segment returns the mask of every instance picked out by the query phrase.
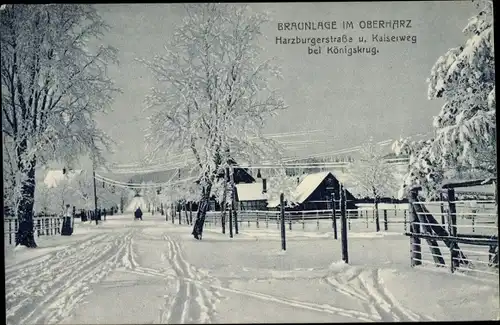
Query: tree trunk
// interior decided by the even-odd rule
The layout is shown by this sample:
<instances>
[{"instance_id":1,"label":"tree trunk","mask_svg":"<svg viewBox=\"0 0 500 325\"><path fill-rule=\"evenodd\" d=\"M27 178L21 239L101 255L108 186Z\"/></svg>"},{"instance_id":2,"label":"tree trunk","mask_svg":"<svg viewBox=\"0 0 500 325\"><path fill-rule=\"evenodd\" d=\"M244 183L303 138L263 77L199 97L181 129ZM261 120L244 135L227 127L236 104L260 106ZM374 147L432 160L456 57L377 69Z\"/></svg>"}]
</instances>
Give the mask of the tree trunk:
<instances>
[{"instance_id":1,"label":"tree trunk","mask_svg":"<svg viewBox=\"0 0 500 325\"><path fill-rule=\"evenodd\" d=\"M23 183L21 189L21 196L18 209L17 210L17 215L19 226L16 236L16 246L21 245L32 248L36 248L37 246L34 237L34 230L33 213L35 189L35 169L36 161L33 160L25 173L26 180Z\"/></svg>"},{"instance_id":2,"label":"tree trunk","mask_svg":"<svg viewBox=\"0 0 500 325\"><path fill-rule=\"evenodd\" d=\"M212 185L210 184L205 188L203 190L202 197L199 203L199 206L192 234L196 239L200 240L202 239L202 235L204 223L205 222L206 212L208 211L210 194Z\"/></svg>"},{"instance_id":3,"label":"tree trunk","mask_svg":"<svg viewBox=\"0 0 500 325\"><path fill-rule=\"evenodd\" d=\"M374 200L375 206L375 218L376 228L376 232L379 232L380 230L379 216L378 205L378 199L376 196Z\"/></svg>"}]
</instances>

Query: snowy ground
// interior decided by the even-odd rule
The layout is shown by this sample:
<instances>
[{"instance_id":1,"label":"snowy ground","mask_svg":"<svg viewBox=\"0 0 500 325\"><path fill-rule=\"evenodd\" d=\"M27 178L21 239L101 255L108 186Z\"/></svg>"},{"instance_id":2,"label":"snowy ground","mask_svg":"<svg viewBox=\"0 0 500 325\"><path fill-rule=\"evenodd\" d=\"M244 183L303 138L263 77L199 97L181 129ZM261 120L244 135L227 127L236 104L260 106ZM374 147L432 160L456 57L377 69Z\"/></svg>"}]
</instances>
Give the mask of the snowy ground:
<instances>
[{"instance_id":1,"label":"snowy ground","mask_svg":"<svg viewBox=\"0 0 500 325\"><path fill-rule=\"evenodd\" d=\"M340 262L340 241L335 241L329 231L302 231L299 227L287 232L287 252L281 252L279 233L276 227L262 228L241 227L238 235L231 239L221 234L218 225L207 228L202 241L195 241L190 234L190 227L163 221L163 217L146 215L143 221L134 221L132 216L113 216L99 225L77 224L73 237L39 237L39 248L33 250L8 247L5 251L6 275L6 302L7 324L61 323L65 324L102 323L204 323L408 321L447 320L489 320L498 318L499 297L498 278L479 279L430 269L409 267L409 240L398 231L377 234L358 231L349 234L350 265Z\"/></svg>"}]
</instances>

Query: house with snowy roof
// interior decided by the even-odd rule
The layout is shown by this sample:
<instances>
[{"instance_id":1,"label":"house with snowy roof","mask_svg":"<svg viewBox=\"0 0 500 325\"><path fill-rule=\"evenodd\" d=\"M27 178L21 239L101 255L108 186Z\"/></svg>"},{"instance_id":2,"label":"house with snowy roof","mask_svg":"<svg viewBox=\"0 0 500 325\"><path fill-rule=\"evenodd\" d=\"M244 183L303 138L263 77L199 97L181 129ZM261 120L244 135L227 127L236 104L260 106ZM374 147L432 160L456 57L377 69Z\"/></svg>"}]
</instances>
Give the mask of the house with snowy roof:
<instances>
[{"instance_id":1,"label":"house with snowy roof","mask_svg":"<svg viewBox=\"0 0 500 325\"><path fill-rule=\"evenodd\" d=\"M257 182L251 183L240 183L235 185L236 189L236 204L238 210L267 210L267 179L257 178Z\"/></svg>"},{"instance_id":2,"label":"house with snowy roof","mask_svg":"<svg viewBox=\"0 0 500 325\"><path fill-rule=\"evenodd\" d=\"M289 206L296 210L324 210L332 208L331 203L332 193L335 193L336 198L339 198L341 183L331 172L319 172L305 175L291 194L289 199L287 197L287 206ZM347 209L356 209L355 198L353 194L345 187L345 193L347 201ZM268 208L275 208L279 207L279 200L273 199L268 202Z\"/></svg>"}]
</instances>

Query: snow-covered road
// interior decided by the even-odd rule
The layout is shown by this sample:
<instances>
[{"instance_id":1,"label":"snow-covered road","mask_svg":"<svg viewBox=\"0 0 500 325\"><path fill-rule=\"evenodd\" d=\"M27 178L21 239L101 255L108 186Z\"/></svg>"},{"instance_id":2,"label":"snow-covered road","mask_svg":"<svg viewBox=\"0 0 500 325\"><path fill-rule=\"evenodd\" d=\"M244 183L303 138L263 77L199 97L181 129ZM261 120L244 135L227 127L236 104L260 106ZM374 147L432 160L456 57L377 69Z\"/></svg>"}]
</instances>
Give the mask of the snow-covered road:
<instances>
[{"instance_id":1,"label":"snow-covered road","mask_svg":"<svg viewBox=\"0 0 500 325\"><path fill-rule=\"evenodd\" d=\"M365 264L346 265L338 262L338 243L329 238L319 238L304 236L297 232L289 237L289 250L285 253L279 252L279 241L260 236L255 232L245 231L232 240L214 230L207 229L203 242L192 240L188 227L167 223L160 217L149 217L142 221L133 221L131 216L116 216L100 225L78 225L74 236L45 238L39 241L41 248L36 250L18 249L6 253L6 302L7 324L98 323L209 323L232 322L345 322L455 320L460 319L493 319L496 315L495 308L498 304L498 286L463 277L409 269L395 262L390 264L381 256L365 258ZM359 239L363 248L371 239ZM443 286L442 290L436 289L436 284ZM402 256L400 260L407 260L407 256ZM399 238L393 241L397 246ZM429 281L435 285L425 285ZM351 249L356 250L356 243Z\"/></svg>"}]
</instances>

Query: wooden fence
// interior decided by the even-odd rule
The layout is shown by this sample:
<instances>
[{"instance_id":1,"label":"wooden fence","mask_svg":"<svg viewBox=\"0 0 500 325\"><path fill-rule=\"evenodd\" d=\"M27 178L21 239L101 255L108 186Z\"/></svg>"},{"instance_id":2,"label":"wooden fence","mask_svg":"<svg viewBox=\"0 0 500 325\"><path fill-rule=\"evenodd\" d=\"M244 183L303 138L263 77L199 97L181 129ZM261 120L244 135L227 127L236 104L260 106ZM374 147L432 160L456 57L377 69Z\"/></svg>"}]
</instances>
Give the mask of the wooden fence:
<instances>
[{"instance_id":1,"label":"wooden fence","mask_svg":"<svg viewBox=\"0 0 500 325\"><path fill-rule=\"evenodd\" d=\"M301 230L318 231L322 230L329 231L332 229L332 209L326 210L285 211L284 216L288 230ZM237 221L239 228L264 228L275 227L280 230L280 211L239 210ZM347 222L349 231L376 231L376 214L374 209L369 209L368 208L352 210L346 209ZM390 231L395 231L403 233L409 228L408 209L379 209L381 230ZM221 221L221 211L208 211L205 222L210 227L220 225ZM340 216L341 210L336 208L336 215ZM228 214L226 214L226 219L228 218ZM235 222L234 217L232 222Z\"/></svg>"},{"instance_id":2,"label":"wooden fence","mask_svg":"<svg viewBox=\"0 0 500 325\"><path fill-rule=\"evenodd\" d=\"M491 200L475 201L459 201L454 199L454 195L450 192L446 200L430 202L419 202L415 192L411 201L412 207L411 211L410 226L406 235L410 237L410 260L412 266L429 265L436 267L448 267L452 273L458 272L477 275L498 277L498 216L495 201ZM421 247L428 246L429 252Z\"/></svg>"},{"instance_id":3,"label":"wooden fence","mask_svg":"<svg viewBox=\"0 0 500 325\"><path fill-rule=\"evenodd\" d=\"M377 218L375 209L365 207L361 209L346 209L347 229L352 232L368 232L380 230L398 232L403 234L409 229L410 221L408 215L408 209L400 206L396 206L391 209L387 208L379 209L379 227L376 226ZM324 210L286 211L284 214L285 224L288 230L321 231L332 231L332 209ZM268 228L273 227L278 230L280 229L280 211L258 210L237 210L237 218L232 215L231 223L239 229L260 228ZM196 218L197 211L183 210L174 210L169 211L166 215L166 220L176 224L192 225L192 220ZM205 226L210 228L221 226L221 211L208 211L205 220ZM226 213L226 226L229 226L229 210ZM341 209L336 209L335 214L341 216ZM171 211L176 211L173 215Z\"/></svg>"},{"instance_id":4,"label":"wooden fence","mask_svg":"<svg viewBox=\"0 0 500 325\"><path fill-rule=\"evenodd\" d=\"M38 215L34 217L34 228L33 228L35 236L39 237L42 236L50 236L60 234L60 229L62 222L61 216L57 215ZM15 236L18 230L19 224L17 218L9 217L4 218L4 238L8 240L9 245L15 244Z\"/></svg>"}]
</instances>

